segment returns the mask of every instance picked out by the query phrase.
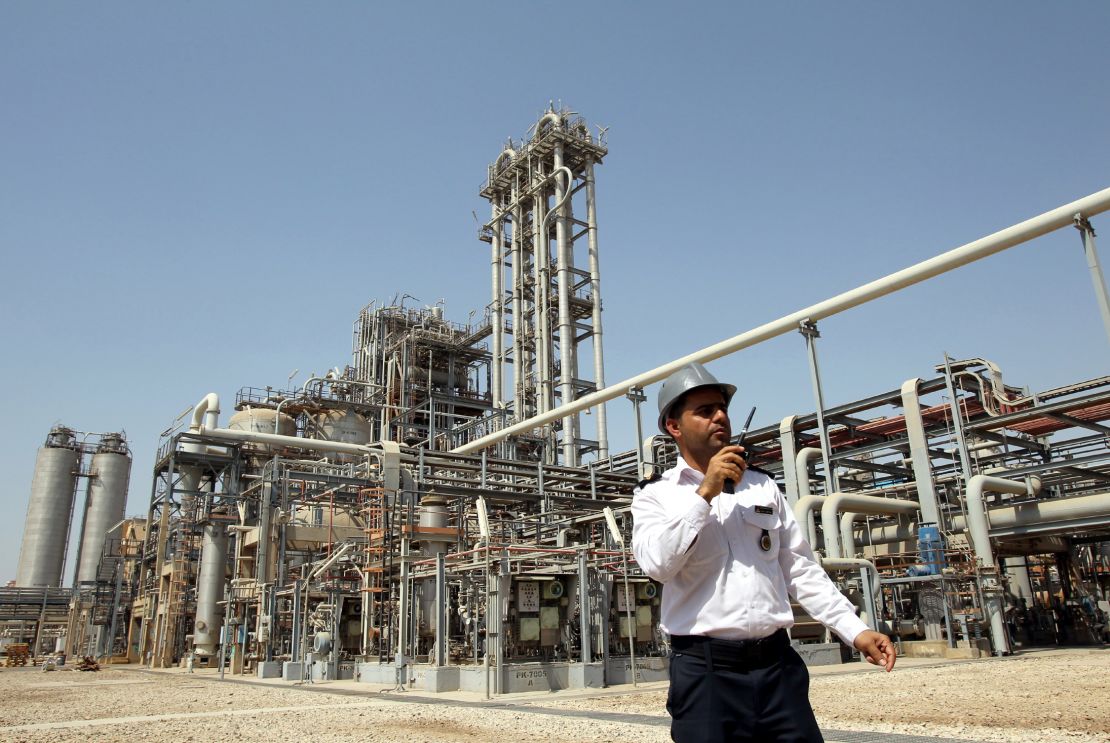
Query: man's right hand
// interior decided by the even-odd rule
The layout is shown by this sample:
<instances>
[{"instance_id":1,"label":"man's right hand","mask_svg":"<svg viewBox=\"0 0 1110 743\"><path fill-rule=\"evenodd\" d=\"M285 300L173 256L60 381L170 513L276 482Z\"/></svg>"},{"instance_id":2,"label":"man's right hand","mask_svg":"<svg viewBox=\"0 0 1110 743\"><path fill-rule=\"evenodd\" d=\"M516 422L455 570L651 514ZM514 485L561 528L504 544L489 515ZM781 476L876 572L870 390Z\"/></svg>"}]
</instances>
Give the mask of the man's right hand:
<instances>
[{"instance_id":1,"label":"man's right hand","mask_svg":"<svg viewBox=\"0 0 1110 743\"><path fill-rule=\"evenodd\" d=\"M729 480L735 484L740 482L747 467L747 462L741 455L745 448L741 446L730 445L724 447L711 458L703 481L696 492L707 501L711 503L714 498L721 493L725 486L725 482Z\"/></svg>"}]
</instances>

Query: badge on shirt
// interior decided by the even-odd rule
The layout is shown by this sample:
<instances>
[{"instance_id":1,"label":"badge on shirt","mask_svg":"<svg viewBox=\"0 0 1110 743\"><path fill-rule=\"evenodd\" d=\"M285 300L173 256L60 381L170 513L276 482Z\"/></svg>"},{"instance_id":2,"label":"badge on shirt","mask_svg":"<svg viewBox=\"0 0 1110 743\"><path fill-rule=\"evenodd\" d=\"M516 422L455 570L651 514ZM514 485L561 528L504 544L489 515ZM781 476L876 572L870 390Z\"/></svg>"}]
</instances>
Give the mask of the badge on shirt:
<instances>
[{"instance_id":1,"label":"badge on shirt","mask_svg":"<svg viewBox=\"0 0 1110 743\"><path fill-rule=\"evenodd\" d=\"M759 514L770 515L774 513L773 508L766 506L758 506L758 505L754 507L755 513Z\"/></svg>"},{"instance_id":2,"label":"badge on shirt","mask_svg":"<svg viewBox=\"0 0 1110 743\"><path fill-rule=\"evenodd\" d=\"M772 546L772 541L768 530L763 528L759 541L760 548L764 551L769 551Z\"/></svg>"}]
</instances>

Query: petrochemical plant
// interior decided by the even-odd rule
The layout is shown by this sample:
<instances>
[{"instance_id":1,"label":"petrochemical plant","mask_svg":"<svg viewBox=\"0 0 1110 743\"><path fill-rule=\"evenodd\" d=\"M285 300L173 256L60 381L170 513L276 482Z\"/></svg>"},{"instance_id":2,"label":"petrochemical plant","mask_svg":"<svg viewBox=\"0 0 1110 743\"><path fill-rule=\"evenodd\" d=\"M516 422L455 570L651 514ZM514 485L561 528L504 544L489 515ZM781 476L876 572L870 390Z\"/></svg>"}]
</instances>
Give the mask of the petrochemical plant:
<instances>
[{"instance_id":1,"label":"petrochemical plant","mask_svg":"<svg viewBox=\"0 0 1110 743\"><path fill-rule=\"evenodd\" d=\"M859 400L825 406L817 360L817 324L822 318L1065 225L1079 227L1101 303L1107 302L1088 217L1110 207L1105 191L1022 224L1024 232L986 238L935 258L928 271L871 284L608 388L605 383L595 169L607 154L606 141L574 113L553 108L494 158L481 193L492 209L478 236L490 245L491 303L468 324L451 322L442 308L370 303L355 317L351 362L292 389L244 386L231 401L209 394L164 433L159 443L145 517L124 518L131 459L123 433L85 434L59 426L50 431L37 459L15 586L0 591L2 641L31 643L33 655L85 655L159 668L182 665L303 682L349 678L383 686L500 693L632 683L666 677L668 639L658 626L661 588L639 571L631 554L629 505L638 479L672 464L677 451L666 437L638 435L642 448L611 452L605 404L631 404L639 423L646 387L690 360L709 361L784 332L801 332L809 349L815 404L745 436L756 463L776 476L819 557L869 624L893 634L904 654L975 657L1036 645L1102 643L1110 594L1110 375L1030 394L988 360L937 358L937 366ZM854 654L797 608L792 637L809 663L850 662ZM71 528L81 529L71 585L62 574Z\"/></svg>"}]
</instances>

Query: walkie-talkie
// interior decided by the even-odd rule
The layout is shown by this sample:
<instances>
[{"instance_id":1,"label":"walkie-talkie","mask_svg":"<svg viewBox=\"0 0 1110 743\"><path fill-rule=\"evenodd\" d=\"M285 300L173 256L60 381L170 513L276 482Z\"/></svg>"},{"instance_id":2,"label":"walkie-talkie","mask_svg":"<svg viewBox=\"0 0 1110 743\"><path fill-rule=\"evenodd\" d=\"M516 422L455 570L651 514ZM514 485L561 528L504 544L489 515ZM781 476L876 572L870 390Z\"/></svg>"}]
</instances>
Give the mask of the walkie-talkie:
<instances>
[{"instance_id":1,"label":"walkie-talkie","mask_svg":"<svg viewBox=\"0 0 1110 743\"><path fill-rule=\"evenodd\" d=\"M747 433L757 408L753 406L746 420L735 445L743 445ZM723 489L725 493L734 494L736 483L730 479L726 479L724 485ZM747 451L739 453L742 458L747 459Z\"/></svg>"}]
</instances>

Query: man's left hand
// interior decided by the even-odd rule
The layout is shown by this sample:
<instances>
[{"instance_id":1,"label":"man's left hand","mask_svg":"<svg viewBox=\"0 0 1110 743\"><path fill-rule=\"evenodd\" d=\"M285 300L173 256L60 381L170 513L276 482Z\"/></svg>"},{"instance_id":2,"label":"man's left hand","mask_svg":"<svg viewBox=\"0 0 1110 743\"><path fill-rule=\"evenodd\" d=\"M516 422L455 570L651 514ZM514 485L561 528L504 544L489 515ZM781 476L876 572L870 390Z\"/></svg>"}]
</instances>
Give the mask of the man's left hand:
<instances>
[{"instance_id":1,"label":"man's left hand","mask_svg":"<svg viewBox=\"0 0 1110 743\"><path fill-rule=\"evenodd\" d=\"M867 630L858 634L853 643L855 648L861 652L871 664L883 667L889 673L895 665L896 653L894 644L887 635L871 630Z\"/></svg>"}]
</instances>

